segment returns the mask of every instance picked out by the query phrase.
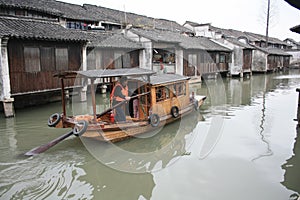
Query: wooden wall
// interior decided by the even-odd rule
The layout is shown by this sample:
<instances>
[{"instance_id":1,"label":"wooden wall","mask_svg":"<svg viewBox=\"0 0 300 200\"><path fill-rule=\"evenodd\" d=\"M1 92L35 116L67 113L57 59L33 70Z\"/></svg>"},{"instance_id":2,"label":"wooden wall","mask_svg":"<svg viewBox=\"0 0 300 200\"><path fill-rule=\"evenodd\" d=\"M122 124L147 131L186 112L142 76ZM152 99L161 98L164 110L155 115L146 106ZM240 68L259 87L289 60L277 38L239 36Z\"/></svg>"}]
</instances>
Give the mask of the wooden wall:
<instances>
[{"instance_id":1,"label":"wooden wall","mask_svg":"<svg viewBox=\"0 0 300 200\"><path fill-rule=\"evenodd\" d=\"M82 59L82 44L78 43L58 42L31 40L11 39L8 43L8 50L11 90L12 95L21 93L28 93L60 88L60 82L58 78L54 78L53 76L56 72L66 70L80 70ZM65 86L72 86L74 81L70 80Z\"/></svg>"},{"instance_id":2,"label":"wooden wall","mask_svg":"<svg viewBox=\"0 0 300 200\"><path fill-rule=\"evenodd\" d=\"M252 49L244 49L243 52L243 70L245 71L249 70L247 71L251 71L252 61Z\"/></svg>"},{"instance_id":3,"label":"wooden wall","mask_svg":"<svg viewBox=\"0 0 300 200\"><path fill-rule=\"evenodd\" d=\"M220 72L225 72L229 70L229 63L232 61L228 58L230 53L216 52L211 52L195 50L193 51L186 51L184 54L184 63L183 61L184 69L184 75L189 76L194 76L195 74L195 70L197 70L197 75L199 76L200 75L213 73ZM196 66L195 67L191 67L188 60L189 54L196 54L197 56ZM225 56L225 62L220 62L220 56L221 54Z\"/></svg>"},{"instance_id":4,"label":"wooden wall","mask_svg":"<svg viewBox=\"0 0 300 200\"><path fill-rule=\"evenodd\" d=\"M138 67L139 65L139 50L116 49L106 48L108 49L100 48L88 48L87 55L87 65L89 70L96 69L108 69L123 68L127 68Z\"/></svg>"}]
</instances>

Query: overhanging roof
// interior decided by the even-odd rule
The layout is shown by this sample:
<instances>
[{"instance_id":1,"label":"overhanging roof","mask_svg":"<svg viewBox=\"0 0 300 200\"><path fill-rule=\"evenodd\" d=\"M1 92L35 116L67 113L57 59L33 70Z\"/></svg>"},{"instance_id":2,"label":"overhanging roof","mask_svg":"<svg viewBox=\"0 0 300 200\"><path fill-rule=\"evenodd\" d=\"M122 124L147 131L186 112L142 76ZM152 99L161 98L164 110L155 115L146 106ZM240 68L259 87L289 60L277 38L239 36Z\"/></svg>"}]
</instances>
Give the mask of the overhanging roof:
<instances>
[{"instance_id":1,"label":"overhanging roof","mask_svg":"<svg viewBox=\"0 0 300 200\"><path fill-rule=\"evenodd\" d=\"M292 6L298 9L300 9L300 1L298 0L284 0Z\"/></svg>"},{"instance_id":2,"label":"overhanging roof","mask_svg":"<svg viewBox=\"0 0 300 200\"><path fill-rule=\"evenodd\" d=\"M83 36L81 31L67 29L55 22L43 20L31 19L26 19L15 17L0 17L0 27L1 25L0 33L0 37L17 38L27 39L31 39L55 41L59 40L60 41L68 41L83 42L87 42L88 38Z\"/></svg>"},{"instance_id":3,"label":"overhanging roof","mask_svg":"<svg viewBox=\"0 0 300 200\"><path fill-rule=\"evenodd\" d=\"M298 25L289 29L293 32L298 33L300 34L300 25Z\"/></svg>"}]
</instances>

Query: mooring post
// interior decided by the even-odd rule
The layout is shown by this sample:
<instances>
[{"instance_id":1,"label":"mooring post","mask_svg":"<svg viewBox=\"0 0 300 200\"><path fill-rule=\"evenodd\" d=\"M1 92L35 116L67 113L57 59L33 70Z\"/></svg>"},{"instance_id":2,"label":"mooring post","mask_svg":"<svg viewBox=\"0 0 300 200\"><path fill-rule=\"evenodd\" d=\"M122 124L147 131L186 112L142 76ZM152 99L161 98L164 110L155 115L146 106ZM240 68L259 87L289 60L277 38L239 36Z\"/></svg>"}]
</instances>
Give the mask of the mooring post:
<instances>
[{"instance_id":1,"label":"mooring post","mask_svg":"<svg viewBox=\"0 0 300 200\"><path fill-rule=\"evenodd\" d=\"M297 115L298 127L300 123L300 88L298 88L297 87L296 92L298 92L298 104L297 111Z\"/></svg>"}]
</instances>

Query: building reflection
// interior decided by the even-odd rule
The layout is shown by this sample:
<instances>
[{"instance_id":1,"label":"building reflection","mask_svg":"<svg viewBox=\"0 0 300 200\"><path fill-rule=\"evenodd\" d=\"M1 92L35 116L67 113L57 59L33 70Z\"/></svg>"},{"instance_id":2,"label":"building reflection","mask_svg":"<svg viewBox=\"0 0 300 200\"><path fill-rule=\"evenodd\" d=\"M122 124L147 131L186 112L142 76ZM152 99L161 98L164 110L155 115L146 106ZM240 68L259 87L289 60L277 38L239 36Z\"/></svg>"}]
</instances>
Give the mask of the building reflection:
<instances>
[{"instance_id":1,"label":"building reflection","mask_svg":"<svg viewBox=\"0 0 300 200\"><path fill-rule=\"evenodd\" d=\"M287 160L285 164L282 165L282 169L286 170L285 171L284 177L284 181L282 183L285 187L297 193L291 195L290 199L297 199L298 196L299 198L300 190L300 170L299 172L300 165L299 167L300 159L300 125L299 122L296 128L297 135L296 136L294 145L293 150L293 156ZM298 112L297 116L299 116L299 110L298 108Z\"/></svg>"}]
</instances>

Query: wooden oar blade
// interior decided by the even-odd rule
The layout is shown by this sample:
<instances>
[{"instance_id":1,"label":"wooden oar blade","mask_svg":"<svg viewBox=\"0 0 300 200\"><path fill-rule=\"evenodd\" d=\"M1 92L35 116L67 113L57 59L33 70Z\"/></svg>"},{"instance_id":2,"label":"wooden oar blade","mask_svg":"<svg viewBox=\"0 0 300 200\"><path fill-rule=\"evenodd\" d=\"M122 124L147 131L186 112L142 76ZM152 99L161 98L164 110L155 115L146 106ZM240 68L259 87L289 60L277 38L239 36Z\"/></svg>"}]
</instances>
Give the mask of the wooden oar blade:
<instances>
[{"instance_id":1,"label":"wooden oar blade","mask_svg":"<svg viewBox=\"0 0 300 200\"><path fill-rule=\"evenodd\" d=\"M31 150L24 154L24 155L29 156L33 156L44 152L53 146L62 141L68 137L72 135L73 135L73 130L72 130L67 133L55 139L48 143L35 148Z\"/></svg>"}]
</instances>

